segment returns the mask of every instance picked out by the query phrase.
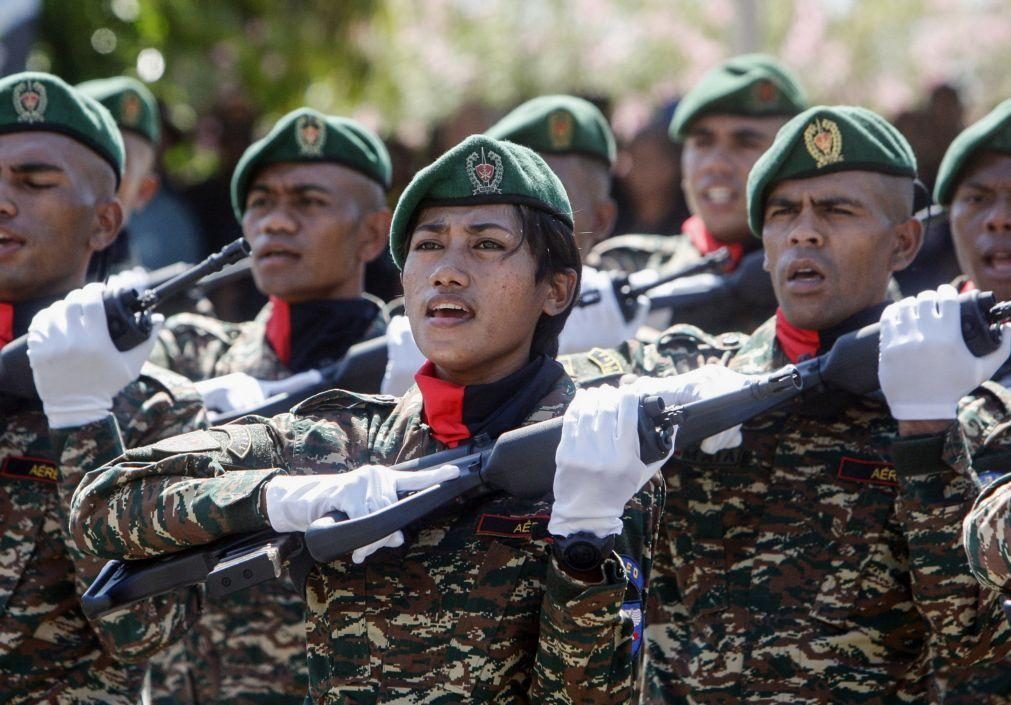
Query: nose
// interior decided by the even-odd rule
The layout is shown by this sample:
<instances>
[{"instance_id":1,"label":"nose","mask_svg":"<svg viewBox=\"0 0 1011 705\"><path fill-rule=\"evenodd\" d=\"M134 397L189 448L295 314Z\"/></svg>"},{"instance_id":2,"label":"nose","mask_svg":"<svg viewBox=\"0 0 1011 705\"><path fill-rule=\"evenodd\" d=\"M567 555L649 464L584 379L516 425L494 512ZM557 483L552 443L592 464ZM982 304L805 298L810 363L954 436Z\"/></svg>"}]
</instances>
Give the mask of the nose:
<instances>
[{"instance_id":1,"label":"nose","mask_svg":"<svg viewBox=\"0 0 1011 705\"><path fill-rule=\"evenodd\" d=\"M469 286L470 278L463 260L463 254L460 247L449 246L445 249L436 266L429 277L430 285L436 288L464 288Z\"/></svg>"},{"instance_id":2,"label":"nose","mask_svg":"<svg viewBox=\"0 0 1011 705\"><path fill-rule=\"evenodd\" d=\"M297 230L298 226L297 222L288 209L282 206L278 206L273 208L260 219L257 225L257 230L262 233L267 234L292 234Z\"/></svg>"},{"instance_id":3,"label":"nose","mask_svg":"<svg viewBox=\"0 0 1011 705\"><path fill-rule=\"evenodd\" d=\"M0 181L0 217L8 218L15 216L17 212L17 207L11 193L11 187L4 181Z\"/></svg>"},{"instance_id":4,"label":"nose","mask_svg":"<svg viewBox=\"0 0 1011 705\"><path fill-rule=\"evenodd\" d=\"M823 244L824 240L823 236L816 222L810 209L804 208L795 220L789 234L789 241L792 246L802 246L819 247Z\"/></svg>"},{"instance_id":5,"label":"nose","mask_svg":"<svg viewBox=\"0 0 1011 705\"><path fill-rule=\"evenodd\" d=\"M994 201L986 216L985 226L989 232L998 233L1007 233L1011 232L1011 192L1006 192L994 200Z\"/></svg>"}]
</instances>

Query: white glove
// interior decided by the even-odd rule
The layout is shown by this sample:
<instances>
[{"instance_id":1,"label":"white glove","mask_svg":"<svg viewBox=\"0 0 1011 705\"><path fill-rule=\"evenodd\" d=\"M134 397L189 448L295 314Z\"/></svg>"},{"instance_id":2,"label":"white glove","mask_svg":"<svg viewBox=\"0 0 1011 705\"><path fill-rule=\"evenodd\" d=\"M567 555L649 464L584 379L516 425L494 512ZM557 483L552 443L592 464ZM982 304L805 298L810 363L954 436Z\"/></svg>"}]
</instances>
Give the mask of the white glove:
<instances>
[{"instance_id":1,"label":"white glove","mask_svg":"<svg viewBox=\"0 0 1011 705\"><path fill-rule=\"evenodd\" d=\"M275 395L295 392L322 381L322 374L317 370L308 370L280 380L260 380L244 373L234 373L196 382L194 385L204 400L205 407L209 410L221 413L255 408L263 404L266 400Z\"/></svg>"},{"instance_id":2,"label":"white glove","mask_svg":"<svg viewBox=\"0 0 1011 705\"><path fill-rule=\"evenodd\" d=\"M561 439L556 452L556 471L553 484L554 502L548 527L552 535L566 536L579 532L589 532L601 538L621 532L625 505L656 472L666 459L646 465L641 459L638 432L639 396L631 386L617 388L605 386L597 388L578 390L564 416Z\"/></svg>"},{"instance_id":3,"label":"white glove","mask_svg":"<svg viewBox=\"0 0 1011 705\"><path fill-rule=\"evenodd\" d=\"M640 398L652 395L659 395L663 399L666 406L670 407L724 395L744 388L750 381L749 377L720 365L709 365L678 375L658 378L650 377L639 377L631 386ZM739 446L742 441L741 426L737 425L708 437L701 442L700 449L705 453L714 454L721 450ZM674 440L676 445L677 440L675 432Z\"/></svg>"},{"instance_id":4,"label":"white glove","mask_svg":"<svg viewBox=\"0 0 1011 705\"><path fill-rule=\"evenodd\" d=\"M155 342L157 332L165 319L159 315L152 316L154 327L152 334L143 344L124 352L117 350L110 336L103 304L104 285L92 283L41 311L33 319L28 330L28 353L35 383L51 428L80 426L101 419L111 410L113 397L137 377Z\"/></svg>"},{"instance_id":5,"label":"white glove","mask_svg":"<svg viewBox=\"0 0 1011 705\"><path fill-rule=\"evenodd\" d=\"M397 396L401 396L415 383L414 376L427 360L414 340L407 316L398 315L392 317L387 327L386 333L388 360L381 386L381 393Z\"/></svg>"},{"instance_id":6,"label":"white glove","mask_svg":"<svg viewBox=\"0 0 1011 705\"><path fill-rule=\"evenodd\" d=\"M136 266L110 275L107 280L106 285L107 289L112 291L126 289L134 289L141 293L149 287L149 273L147 269L141 266Z\"/></svg>"},{"instance_id":7,"label":"white glove","mask_svg":"<svg viewBox=\"0 0 1011 705\"><path fill-rule=\"evenodd\" d=\"M300 476L277 476L267 482L265 495L266 507L271 527L278 532L303 532L317 519L332 511L341 511L353 520L374 513L398 501L398 493L419 491L459 476L459 467L452 465L445 465L430 469L413 472L397 471L384 466L367 465L344 473ZM357 564L382 547L400 547L404 540L400 530L382 539L352 552L352 560Z\"/></svg>"},{"instance_id":8,"label":"white glove","mask_svg":"<svg viewBox=\"0 0 1011 705\"><path fill-rule=\"evenodd\" d=\"M627 340L633 338L648 316L650 303L648 297L638 296L636 313L631 321L626 322L620 308L609 273L584 266L582 271L581 292L599 291L601 301L587 306L574 306L559 337L559 354L585 352L595 347L612 348Z\"/></svg>"},{"instance_id":9,"label":"white glove","mask_svg":"<svg viewBox=\"0 0 1011 705\"><path fill-rule=\"evenodd\" d=\"M880 321L879 366L879 380L893 417L898 420L939 420L956 418L957 402L984 381L990 378L1011 353L1011 336L1005 327L1000 347L984 357L977 357L968 350L961 333L960 306L955 288L944 284L936 292L929 290L890 305L883 312Z\"/></svg>"}]
</instances>

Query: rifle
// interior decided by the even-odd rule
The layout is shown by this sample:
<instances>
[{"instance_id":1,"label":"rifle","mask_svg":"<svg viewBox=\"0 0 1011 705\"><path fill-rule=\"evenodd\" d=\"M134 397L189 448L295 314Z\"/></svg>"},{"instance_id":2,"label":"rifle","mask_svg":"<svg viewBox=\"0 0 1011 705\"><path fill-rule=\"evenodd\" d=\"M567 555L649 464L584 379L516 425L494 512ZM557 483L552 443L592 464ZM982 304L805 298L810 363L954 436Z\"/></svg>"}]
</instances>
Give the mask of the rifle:
<instances>
[{"instance_id":1,"label":"rifle","mask_svg":"<svg viewBox=\"0 0 1011 705\"><path fill-rule=\"evenodd\" d=\"M110 337L118 350L123 351L130 350L143 342L150 336L152 329L151 313L164 301L181 292L189 289L205 276L248 255L250 246L241 237L208 257L202 262L156 286L140 292L134 289L127 289L117 292L105 292L104 305ZM0 351L0 395L7 395L30 399L38 398L27 353L27 335L14 339Z\"/></svg>"},{"instance_id":2,"label":"rifle","mask_svg":"<svg viewBox=\"0 0 1011 705\"><path fill-rule=\"evenodd\" d=\"M758 250L744 256L734 271L722 277L714 285L701 290L689 291L660 296L651 299L651 311L670 310L673 322L696 325L708 330L715 330L724 325L725 318L728 324L735 313L743 310L758 311L765 309L771 313L777 305L769 274L764 270L764 251Z\"/></svg>"},{"instance_id":3,"label":"rifle","mask_svg":"<svg viewBox=\"0 0 1011 705\"><path fill-rule=\"evenodd\" d=\"M233 421L249 414L268 416L286 412L299 403L319 393L336 388L363 393L378 393L385 371L388 355L385 335L353 344L341 359L318 370L322 376L322 380L295 392L274 395L255 408L230 411L219 414L211 414L212 423L219 425Z\"/></svg>"},{"instance_id":4,"label":"rifle","mask_svg":"<svg viewBox=\"0 0 1011 705\"><path fill-rule=\"evenodd\" d=\"M624 319L627 323L633 319L638 308L637 298L658 287L681 278L723 269L731 257L728 248L720 248L715 251L701 257L698 261L662 276L654 282L638 286L631 286L628 274L612 276L612 286ZM602 299L599 290L592 290L581 294L575 305L581 307L597 304ZM658 307L651 299L651 310Z\"/></svg>"},{"instance_id":5,"label":"rifle","mask_svg":"<svg viewBox=\"0 0 1011 705\"><path fill-rule=\"evenodd\" d=\"M250 536L230 537L176 554L138 561L111 561L82 598L85 612L92 618L147 598L203 582L211 596L227 594L282 575L285 559L305 565L311 560L325 563L407 526L464 494L500 490L519 497L542 497L553 488L554 458L562 427L561 417L506 432L492 445L477 440L470 446L447 450L397 465L394 469L411 471L451 463L460 466L460 477L410 495L376 513L353 520L336 511L314 522L304 535L265 532ZM843 391L864 396L879 389L877 372L879 324L875 323L840 337L828 353L764 375L757 375L742 390L666 409L660 397L646 397L641 404L639 422L640 455L646 464L664 458L675 440L681 449L698 443L709 436L745 422L761 414L825 392ZM1011 319L1011 303L996 305L993 293L970 292L960 296L963 336L971 352L980 357L998 348L1002 339L999 323Z\"/></svg>"}]
</instances>

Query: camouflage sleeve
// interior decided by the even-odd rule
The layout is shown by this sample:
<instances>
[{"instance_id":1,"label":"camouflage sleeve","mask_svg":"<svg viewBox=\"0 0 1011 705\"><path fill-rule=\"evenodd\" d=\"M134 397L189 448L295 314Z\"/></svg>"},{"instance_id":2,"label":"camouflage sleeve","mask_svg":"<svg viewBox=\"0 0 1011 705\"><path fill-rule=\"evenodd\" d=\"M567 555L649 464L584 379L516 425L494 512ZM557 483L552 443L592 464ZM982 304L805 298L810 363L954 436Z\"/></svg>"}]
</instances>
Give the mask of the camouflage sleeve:
<instances>
[{"instance_id":1,"label":"camouflage sleeve","mask_svg":"<svg viewBox=\"0 0 1011 705\"><path fill-rule=\"evenodd\" d=\"M114 401L114 414L102 420L79 428L58 430L51 433L55 448L61 459L61 478L58 486L61 518L68 553L74 565L74 580L78 595L83 595L105 562L83 552L70 534L69 519L72 496L86 473L111 460L123 452L124 445L117 416L128 429L128 437L138 442L155 439L160 436L187 432L206 424L205 414L199 397L185 379L145 369L145 375L122 391ZM188 606L185 600L150 600L131 608L91 621L92 627L107 650L123 660L144 660L187 627Z\"/></svg>"},{"instance_id":2,"label":"camouflage sleeve","mask_svg":"<svg viewBox=\"0 0 1011 705\"><path fill-rule=\"evenodd\" d=\"M551 560L541 613L540 632L530 701L541 703L589 703L613 704L638 702L638 687L644 652L641 648L644 616L653 554L664 502L664 483L658 474L626 507L623 533L616 539L615 558L604 563L605 581L591 585L571 579Z\"/></svg>"},{"instance_id":3,"label":"camouflage sleeve","mask_svg":"<svg viewBox=\"0 0 1011 705\"><path fill-rule=\"evenodd\" d=\"M192 380L204 380L215 376L215 365L232 343L239 330L237 326L196 314L182 313L169 318L159 334L149 359L151 363L182 375Z\"/></svg>"},{"instance_id":4,"label":"camouflage sleeve","mask_svg":"<svg viewBox=\"0 0 1011 705\"><path fill-rule=\"evenodd\" d=\"M88 552L108 558L133 559L166 554L207 543L228 535L252 532L269 527L269 521L261 504L261 489L266 482L289 466L290 449L283 430L284 415L273 420L250 416L222 427L192 432L125 452L110 464L87 474L73 499L71 526L74 539Z\"/></svg>"},{"instance_id":5,"label":"camouflage sleeve","mask_svg":"<svg viewBox=\"0 0 1011 705\"><path fill-rule=\"evenodd\" d=\"M996 594L980 586L965 568L962 522L979 489L971 468L966 441L959 425L954 423L948 433L898 439L892 446L900 488L895 514L903 528L908 543L912 593L918 610L929 626L933 656L954 667L967 666L1004 657L1009 651L1011 632Z\"/></svg>"}]
</instances>

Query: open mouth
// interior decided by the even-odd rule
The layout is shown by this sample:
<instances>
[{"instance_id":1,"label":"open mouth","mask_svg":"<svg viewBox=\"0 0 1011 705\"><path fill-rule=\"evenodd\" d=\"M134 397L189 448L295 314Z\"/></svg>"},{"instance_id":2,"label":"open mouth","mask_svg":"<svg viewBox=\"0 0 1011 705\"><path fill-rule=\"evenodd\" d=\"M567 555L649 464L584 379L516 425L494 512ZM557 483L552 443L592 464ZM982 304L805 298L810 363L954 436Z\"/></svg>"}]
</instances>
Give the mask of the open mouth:
<instances>
[{"instance_id":1,"label":"open mouth","mask_svg":"<svg viewBox=\"0 0 1011 705\"><path fill-rule=\"evenodd\" d=\"M464 303L457 300L435 299L426 306L426 317L447 322L454 321L461 321L473 318L474 314L472 309Z\"/></svg>"},{"instance_id":2,"label":"open mouth","mask_svg":"<svg viewBox=\"0 0 1011 705\"><path fill-rule=\"evenodd\" d=\"M727 205L733 203L736 197L734 190L729 187L723 186L712 186L703 190L703 196L706 201L714 205Z\"/></svg>"},{"instance_id":3,"label":"open mouth","mask_svg":"<svg viewBox=\"0 0 1011 705\"><path fill-rule=\"evenodd\" d=\"M791 263L788 267L786 273L786 281L795 289L808 289L817 287L823 283L826 277L821 269L814 263L808 260L802 260Z\"/></svg>"},{"instance_id":4,"label":"open mouth","mask_svg":"<svg viewBox=\"0 0 1011 705\"><path fill-rule=\"evenodd\" d=\"M254 258L259 261L264 262L269 262L292 261L297 259L301 256L295 251L281 247L275 246L268 246L259 250L254 253Z\"/></svg>"},{"instance_id":5,"label":"open mouth","mask_svg":"<svg viewBox=\"0 0 1011 705\"><path fill-rule=\"evenodd\" d=\"M6 233L0 233L0 251L9 252L19 248L25 244L25 240L21 238L10 235Z\"/></svg>"},{"instance_id":6,"label":"open mouth","mask_svg":"<svg viewBox=\"0 0 1011 705\"><path fill-rule=\"evenodd\" d=\"M1007 275L1011 275L1011 250L994 250L984 255L983 262L987 268L996 273Z\"/></svg>"}]
</instances>

